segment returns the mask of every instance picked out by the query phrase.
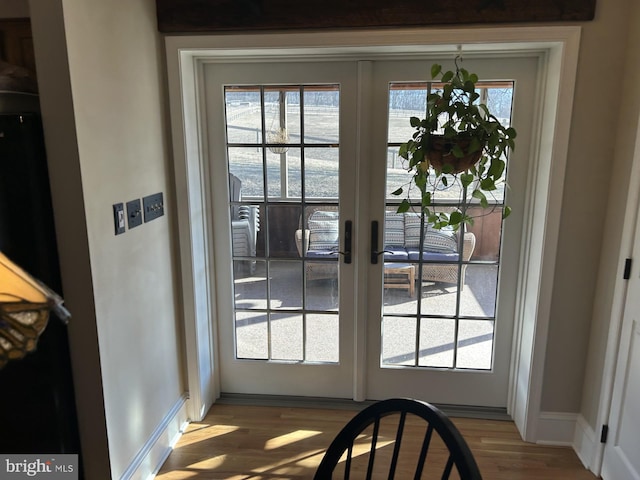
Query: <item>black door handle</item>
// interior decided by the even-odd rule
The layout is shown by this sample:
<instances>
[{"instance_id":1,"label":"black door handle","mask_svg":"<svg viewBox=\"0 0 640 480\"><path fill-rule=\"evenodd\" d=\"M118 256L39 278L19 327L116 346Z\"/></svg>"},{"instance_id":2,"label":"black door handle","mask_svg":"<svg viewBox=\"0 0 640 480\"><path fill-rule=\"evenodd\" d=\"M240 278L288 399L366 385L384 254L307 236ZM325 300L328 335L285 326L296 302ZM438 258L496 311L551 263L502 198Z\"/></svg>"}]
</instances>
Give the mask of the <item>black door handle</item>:
<instances>
[{"instance_id":1,"label":"black door handle","mask_svg":"<svg viewBox=\"0 0 640 480\"><path fill-rule=\"evenodd\" d=\"M371 249L370 258L371 264L377 264L379 256L385 253L392 253L386 250L378 251L378 241L379 225L378 221L371 221Z\"/></svg>"},{"instance_id":2,"label":"black door handle","mask_svg":"<svg viewBox=\"0 0 640 480\"><path fill-rule=\"evenodd\" d=\"M371 221L371 243L370 241L371 248L371 254L370 258L371 264L378 264L378 228L379 226L378 221Z\"/></svg>"},{"instance_id":3,"label":"black door handle","mask_svg":"<svg viewBox=\"0 0 640 480\"><path fill-rule=\"evenodd\" d=\"M348 219L345 223L344 246L344 252L340 252L343 254L343 260L345 264L352 264L352 221Z\"/></svg>"}]
</instances>

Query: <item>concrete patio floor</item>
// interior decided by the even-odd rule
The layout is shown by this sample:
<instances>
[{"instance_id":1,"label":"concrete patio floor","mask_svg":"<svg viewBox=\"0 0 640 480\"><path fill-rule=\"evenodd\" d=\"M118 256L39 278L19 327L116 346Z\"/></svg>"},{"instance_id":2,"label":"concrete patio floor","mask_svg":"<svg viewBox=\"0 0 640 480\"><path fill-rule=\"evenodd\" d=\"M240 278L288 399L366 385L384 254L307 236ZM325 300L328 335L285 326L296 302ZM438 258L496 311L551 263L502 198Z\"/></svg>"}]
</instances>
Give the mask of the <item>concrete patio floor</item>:
<instances>
[{"instance_id":1,"label":"concrete patio floor","mask_svg":"<svg viewBox=\"0 0 640 480\"><path fill-rule=\"evenodd\" d=\"M409 295L409 289L383 289L383 318L380 330L383 346L382 365L488 370L492 365L497 267L485 265L468 265L464 287L458 296L457 285L416 281L415 294ZM339 293L337 279L308 281L304 288L301 261L277 261L270 262L268 283L265 271L265 262L257 261L254 274L237 275L235 282L237 357L242 358L269 359L277 361L339 362L338 341L339 321L338 310ZM266 301L268 290L271 302Z\"/></svg>"}]
</instances>

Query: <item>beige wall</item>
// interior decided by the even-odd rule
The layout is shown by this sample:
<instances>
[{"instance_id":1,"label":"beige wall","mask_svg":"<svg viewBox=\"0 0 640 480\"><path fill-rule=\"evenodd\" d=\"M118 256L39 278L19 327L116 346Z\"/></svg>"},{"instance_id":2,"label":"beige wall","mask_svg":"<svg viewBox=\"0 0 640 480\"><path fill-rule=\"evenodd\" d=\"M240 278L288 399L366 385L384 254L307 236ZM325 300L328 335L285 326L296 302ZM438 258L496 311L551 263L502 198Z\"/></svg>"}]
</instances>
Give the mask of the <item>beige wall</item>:
<instances>
[{"instance_id":1,"label":"beige wall","mask_svg":"<svg viewBox=\"0 0 640 480\"><path fill-rule=\"evenodd\" d=\"M611 285L602 285L596 292L611 170L602 167L615 161L615 134L619 119L623 71L626 53L627 33L630 27L628 0L598 1L595 21L583 23L582 36L564 192L559 243L550 321L541 410L556 412L578 412L580 409L594 298L611 295ZM608 228L608 236L620 234L619 228Z\"/></svg>"},{"instance_id":2,"label":"beige wall","mask_svg":"<svg viewBox=\"0 0 640 480\"><path fill-rule=\"evenodd\" d=\"M637 88L640 78L640 28L640 2L630 2L629 7L624 10L627 21L630 26L628 39L614 48L625 52L625 64L619 69L606 74L606 78L620 77L621 106L619 115L613 128L606 129L608 133L615 141L613 164L613 173L611 177L600 261L600 267L596 284L596 291L588 352L586 360L585 379L582 395L581 413L593 428L597 430L596 419L602 385L602 377L614 295L613 287L615 282L621 275L621 261L629 252L620 252L621 231L623 222L631 220L624 218L631 165L633 158L635 144L639 140L635 136L637 131L640 114L640 92Z\"/></svg>"},{"instance_id":3,"label":"beige wall","mask_svg":"<svg viewBox=\"0 0 640 480\"><path fill-rule=\"evenodd\" d=\"M166 121L162 43L156 31L154 0L32 0L31 9L46 142L52 173L52 188L66 301L74 316L71 345L78 399L83 451L88 479L119 478L183 394L176 271L172 229L173 182L168 161L168 138ZM166 215L115 237L112 205L158 192L164 192Z\"/></svg>"}]
</instances>

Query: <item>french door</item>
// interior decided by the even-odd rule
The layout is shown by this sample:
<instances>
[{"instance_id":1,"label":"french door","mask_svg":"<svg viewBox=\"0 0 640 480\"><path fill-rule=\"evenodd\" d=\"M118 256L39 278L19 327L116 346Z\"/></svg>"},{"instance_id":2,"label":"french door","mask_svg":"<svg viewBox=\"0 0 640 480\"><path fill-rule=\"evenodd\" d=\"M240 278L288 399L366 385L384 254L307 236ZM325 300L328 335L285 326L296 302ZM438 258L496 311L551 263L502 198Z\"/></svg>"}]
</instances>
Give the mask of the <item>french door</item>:
<instances>
[{"instance_id":1,"label":"french door","mask_svg":"<svg viewBox=\"0 0 640 480\"><path fill-rule=\"evenodd\" d=\"M536 58L469 61L464 67L489 80L482 93L519 131L518 145L508 161L508 183L518 194L502 192L495 200L498 209L507 199L515 214L504 224L491 210L466 232L451 232L450 254L398 260L389 254L396 247L401 249L427 234L418 216L394 214L400 199L390 194L407 176L396 149L411 136L408 118L422 114L427 91L438 86L426 82L429 60L265 61L205 65L205 108L211 163L213 228L225 232L216 236L215 252L218 324L217 343L222 392L378 399L393 396L412 396L437 403L506 406L512 324L522 216L536 74Z\"/></svg>"},{"instance_id":2,"label":"french door","mask_svg":"<svg viewBox=\"0 0 640 480\"><path fill-rule=\"evenodd\" d=\"M601 475L604 480L627 479L640 479L640 446L637 440L640 412L640 276L636 263L640 254L640 216L636 216L632 259L621 326L614 384L608 426L608 434L604 449Z\"/></svg>"},{"instance_id":3,"label":"french door","mask_svg":"<svg viewBox=\"0 0 640 480\"><path fill-rule=\"evenodd\" d=\"M463 67L486 80L478 85L481 99L504 123L513 125L519 132L516 150L510 153L507 163L508 187L503 183L485 209L478 204L473 207L474 225L462 227L460 232L426 230L417 215L404 214L405 232L404 247L414 246L422 249L422 254L409 260L395 260L395 254L385 254L385 261L373 266L368 288L371 310L367 332L367 398L380 399L393 395L422 398L433 403L499 407L506 407L516 291L516 284L525 190L537 66L534 58L494 60L465 60ZM428 91L440 88L423 80L428 65L421 61L379 61L372 65L372 117L385 119L373 125L372 138L376 139L375 152L382 152L384 168L372 170L369 202L374 208L373 218L386 226L382 240L387 251L397 251L394 229L398 199L390 193L409 181L397 149L399 144L411 138L412 130L407 119L412 116L420 117ZM405 266L414 270L417 294L404 299L388 281L402 281L402 275L392 273ZM454 208L449 199L456 190L457 178L450 178L451 188L433 194L438 210L449 211ZM513 208L514 214L503 222L500 213L505 203ZM423 233L410 240L411 232L421 228Z\"/></svg>"},{"instance_id":4,"label":"french door","mask_svg":"<svg viewBox=\"0 0 640 480\"><path fill-rule=\"evenodd\" d=\"M321 396L347 398L353 397L353 374L354 310L349 298L354 285L353 262L345 253L344 235L353 234L354 200L356 169L356 148L353 127L356 123L356 65L352 63L295 63L211 64L205 73L212 163L212 175L217 178L214 200L214 225L229 229L230 243L215 247L220 318L218 340L222 392Z\"/></svg>"}]
</instances>

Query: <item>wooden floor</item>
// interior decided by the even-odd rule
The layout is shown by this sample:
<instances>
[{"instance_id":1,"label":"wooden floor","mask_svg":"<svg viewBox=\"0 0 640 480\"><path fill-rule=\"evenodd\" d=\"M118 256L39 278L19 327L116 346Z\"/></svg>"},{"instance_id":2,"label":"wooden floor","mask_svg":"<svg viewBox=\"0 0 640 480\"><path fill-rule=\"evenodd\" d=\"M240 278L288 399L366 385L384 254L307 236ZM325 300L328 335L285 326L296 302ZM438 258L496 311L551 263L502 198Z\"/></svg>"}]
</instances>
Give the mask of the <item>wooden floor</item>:
<instances>
[{"instance_id":1,"label":"wooden floor","mask_svg":"<svg viewBox=\"0 0 640 480\"><path fill-rule=\"evenodd\" d=\"M216 404L203 421L191 423L156 477L161 480L192 479L197 480L223 479L239 480L311 479L324 451L336 434L355 414L354 410ZM595 476L586 470L571 448L534 445L523 442L513 423L508 421L453 418L471 448L485 480L595 480Z\"/></svg>"}]
</instances>

